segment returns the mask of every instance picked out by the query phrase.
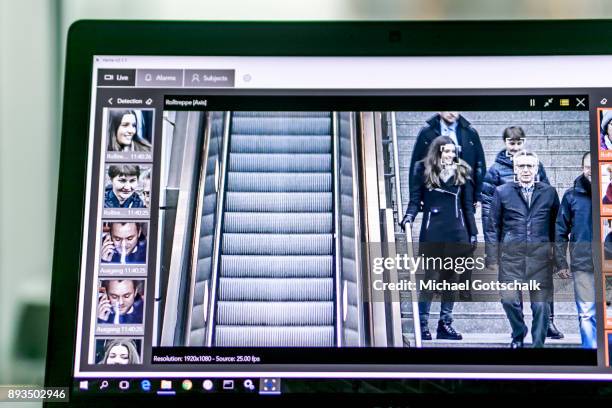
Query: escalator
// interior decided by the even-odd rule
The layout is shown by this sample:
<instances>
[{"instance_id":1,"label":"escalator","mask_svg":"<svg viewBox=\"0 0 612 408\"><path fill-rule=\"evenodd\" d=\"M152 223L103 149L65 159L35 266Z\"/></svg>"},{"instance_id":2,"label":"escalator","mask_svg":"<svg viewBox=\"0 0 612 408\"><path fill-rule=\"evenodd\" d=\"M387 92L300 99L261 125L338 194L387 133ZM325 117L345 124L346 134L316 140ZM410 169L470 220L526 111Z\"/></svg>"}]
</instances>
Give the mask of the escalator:
<instances>
[{"instance_id":1,"label":"escalator","mask_svg":"<svg viewBox=\"0 0 612 408\"><path fill-rule=\"evenodd\" d=\"M180 173L175 215L162 220L172 240L162 254L162 265L168 272L162 299L163 315L159 340L162 346L255 347L325 347L402 346L398 296L378 293L373 288L374 280L397 281L393 271L379 275L372 274L370 264L376 257L395 256L380 242L393 242L392 214L386 203L380 154L380 134L374 115L349 112L216 112L178 114L172 140L184 147L186 152L199 149L199 153L170 155L169 174Z\"/></svg>"},{"instance_id":2,"label":"escalator","mask_svg":"<svg viewBox=\"0 0 612 408\"><path fill-rule=\"evenodd\" d=\"M302 113L297 116L278 113L252 112L237 112L232 114L228 158L225 201L223 207L218 286L213 296L212 315L210 320L209 343L216 346L331 346L335 344L336 298L335 293L332 150L332 113Z\"/></svg>"}]
</instances>

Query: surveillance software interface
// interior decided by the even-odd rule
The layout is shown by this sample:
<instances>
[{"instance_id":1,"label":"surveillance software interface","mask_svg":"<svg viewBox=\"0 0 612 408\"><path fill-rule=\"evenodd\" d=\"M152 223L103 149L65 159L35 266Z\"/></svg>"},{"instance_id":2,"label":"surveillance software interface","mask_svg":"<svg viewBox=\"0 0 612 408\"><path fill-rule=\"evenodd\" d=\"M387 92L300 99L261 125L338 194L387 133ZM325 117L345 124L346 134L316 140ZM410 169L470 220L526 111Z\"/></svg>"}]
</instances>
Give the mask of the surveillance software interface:
<instances>
[{"instance_id":1,"label":"surveillance software interface","mask_svg":"<svg viewBox=\"0 0 612 408\"><path fill-rule=\"evenodd\" d=\"M89 134L86 200L73 376L75 392L153 392L169 394L223 390L278 393L284 378L471 378L494 379L612 379L609 354L612 331L612 86L607 74L611 56L517 57L157 57L151 56L95 56Z\"/></svg>"}]
</instances>

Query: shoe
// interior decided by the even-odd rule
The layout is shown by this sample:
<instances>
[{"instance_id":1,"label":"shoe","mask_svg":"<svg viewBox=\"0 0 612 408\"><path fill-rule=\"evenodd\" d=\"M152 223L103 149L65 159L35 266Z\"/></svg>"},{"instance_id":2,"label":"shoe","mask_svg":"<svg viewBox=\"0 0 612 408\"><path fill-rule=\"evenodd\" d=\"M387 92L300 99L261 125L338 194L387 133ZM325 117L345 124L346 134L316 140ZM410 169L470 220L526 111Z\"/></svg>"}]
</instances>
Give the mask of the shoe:
<instances>
[{"instance_id":1,"label":"shoe","mask_svg":"<svg viewBox=\"0 0 612 408\"><path fill-rule=\"evenodd\" d=\"M456 332L454 328L452 327L450 323L445 323L439 320L438 324L437 333L436 339L458 340L462 340L462 336L460 333Z\"/></svg>"},{"instance_id":2,"label":"shoe","mask_svg":"<svg viewBox=\"0 0 612 408\"><path fill-rule=\"evenodd\" d=\"M511 343L510 342L510 347L511 349L515 349L524 348L524 343L523 339L513 339Z\"/></svg>"},{"instance_id":3,"label":"shoe","mask_svg":"<svg viewBox=\"0 0 612 408\"><path fill-rule=\"evenodd\" d=\"M423 329L421 332L421 340L432 340L432 336L429 330L427 329Z\"/></svg>"},{"instance_id":4,"label":"shoe","mask_svg":"<svg viewBox=\"0 0 612 408\"><path fill-rule=\"evenodd\" d=\"M553 320L551 319L549 323L549 324L546 337L548 338L555 339L562 339L564 338L564 334L556 327Z\"/></svg>"},{"instance_id":5,"label":"shoe","mask_svg":"<svg viewBox=\"0 0 612 408\"><path fill-rule=\"evenodd\" d=\"M524 339L527 335L528 333L528 329L526 325L524 328L524 332L522 336L515 338L513 338L510 344L510 348L513 349L524 348Z\"/></svg>"}]
</instances>

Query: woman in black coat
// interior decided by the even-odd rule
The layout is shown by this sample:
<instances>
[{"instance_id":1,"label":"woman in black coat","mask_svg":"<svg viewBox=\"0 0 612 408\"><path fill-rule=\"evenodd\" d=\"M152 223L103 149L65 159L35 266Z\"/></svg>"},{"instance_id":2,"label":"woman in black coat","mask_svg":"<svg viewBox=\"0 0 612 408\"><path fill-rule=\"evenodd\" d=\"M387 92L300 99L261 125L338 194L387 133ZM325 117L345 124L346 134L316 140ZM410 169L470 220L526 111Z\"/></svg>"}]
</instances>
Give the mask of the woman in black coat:
<instances>
[{"instance_id":1,"label":"woman in black coat","mask_svg":"<svg viewBox=\"0 0 612 408\"><path fill-rule=\"evenodd\" d=\"M457 157L456 146L448 136L440 136L433 140L424 159L415 166L410 189L410 202L401 224L404 229L406 223L412 223L419 211L424 211L419 240L419 254L428 257L443 259L450 257L454 258L469 255L472 247L476 242L477 229L474 214L474 187L471 177L471 168L467 163ZM461 340L462 336L451 325L453 320L452 315L456 291L443 291L442 296L440 317L437 330L437 339ZM421 290L419 298L419 310L422 340L432 340L428 327L428 320L433 294L432 290ZM425 268L424 282L432 281L452 283L458 282L459 275L452 269L441 269Z\"/></svg>"}]
</instances>

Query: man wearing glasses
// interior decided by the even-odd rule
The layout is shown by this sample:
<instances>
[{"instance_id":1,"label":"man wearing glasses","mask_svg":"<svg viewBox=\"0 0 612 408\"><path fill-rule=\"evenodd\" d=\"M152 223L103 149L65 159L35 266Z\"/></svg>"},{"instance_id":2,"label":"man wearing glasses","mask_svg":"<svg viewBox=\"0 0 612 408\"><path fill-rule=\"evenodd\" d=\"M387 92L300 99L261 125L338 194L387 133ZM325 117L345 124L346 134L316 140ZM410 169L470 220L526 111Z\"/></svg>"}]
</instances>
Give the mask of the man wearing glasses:
<instances>
[{"instance_id":1,"label":"man wearing glasses","mask_svg":"<svg viewBox=\"0 0 612 408\"><path fill-rule=\"evenodd\" d=\"M533 347L543 347L548 329L550 309L549 303L553 290L553 254L555 235L555 223L560 204L555 188L545 183L535 182L539 167L539 161L535 153L523 150L513 156L515 181L497 187L493 196L485 237L487 244L487 256L493 266L498 269L499 281L504 284L523 283L536 284L537 289L529 290L530 299L533 316L531 331ZM524 318L522 304L522 290L502 290L502 304L512 329L511 348L522 348L528 331Z\"/></svg>"}]
</instances>

